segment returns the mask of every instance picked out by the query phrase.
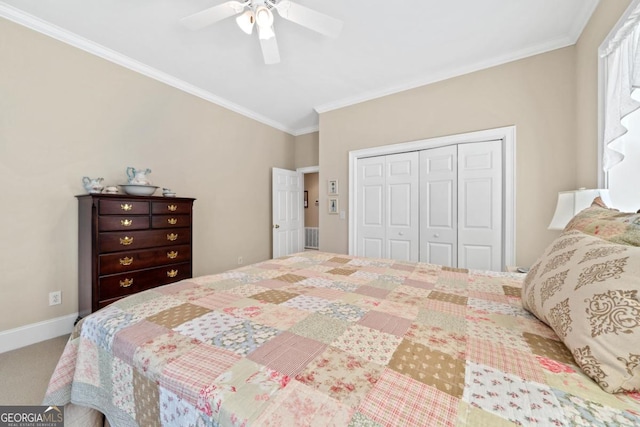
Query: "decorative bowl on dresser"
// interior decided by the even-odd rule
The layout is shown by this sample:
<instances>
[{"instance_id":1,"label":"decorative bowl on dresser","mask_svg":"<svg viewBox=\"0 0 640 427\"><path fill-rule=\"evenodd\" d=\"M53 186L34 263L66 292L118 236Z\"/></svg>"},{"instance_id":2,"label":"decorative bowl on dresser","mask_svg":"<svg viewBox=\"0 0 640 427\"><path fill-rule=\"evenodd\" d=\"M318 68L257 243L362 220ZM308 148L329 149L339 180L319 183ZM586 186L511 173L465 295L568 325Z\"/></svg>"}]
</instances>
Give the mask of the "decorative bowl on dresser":
<instances>
[{"instance_id":1,"label":"decorative bowl on dresser","mask_svg":"<svg viewBox=\"0 0 640 427\"><path fill-rule=\"evenodd\" d=\"M79 203L79 316L83 317L123 297L148 289L192 277L192 210L194 199L178 197L172 198L102 193L77 196Z\"/></svg>"}]
</instances>

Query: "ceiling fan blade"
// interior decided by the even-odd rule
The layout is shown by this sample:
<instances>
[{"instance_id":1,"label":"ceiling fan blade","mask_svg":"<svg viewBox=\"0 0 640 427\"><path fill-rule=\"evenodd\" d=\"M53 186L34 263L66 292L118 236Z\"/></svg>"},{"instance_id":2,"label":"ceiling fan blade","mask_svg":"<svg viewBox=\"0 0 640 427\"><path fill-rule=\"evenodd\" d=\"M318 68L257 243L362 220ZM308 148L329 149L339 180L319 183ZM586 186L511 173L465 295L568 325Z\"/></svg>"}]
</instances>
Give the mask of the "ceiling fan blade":
<instances>
[{"instance_id":1,"label":"ceiling fan blade","mask_svg":"<svg viewBox=\"0 0 640 427\"><path fill-rule=\"evenodd\" d=\"M183 25L192 30L198 30L212 24L242 12L246 4L232 0L191 15L181 19L180 21Z\"/></svg>"},{"instance_id":2,"label":"ceiling fan blade","mask_svg":"<svg viewBox=\"0 0 640 427\"><path fill-rule=\"evenodd\" d=\"M288 20L330 37L338 37L343 25L342 21L287 0L283 0L274 5L281 17Z\"/></svg>"},{"instance_id":3,"label":"ceiling fan blade","mask_svg":"<svg viewBox=\"0 0 640 427\"><path fill-rule=\"evenodd\" d=\"M267 39L259 38L265 64L270 65L275 64L280 62L280 56L277 42L275 34ZM261 27L258 26L258 32L262 31Z\"/></svg>"}]
</instances>

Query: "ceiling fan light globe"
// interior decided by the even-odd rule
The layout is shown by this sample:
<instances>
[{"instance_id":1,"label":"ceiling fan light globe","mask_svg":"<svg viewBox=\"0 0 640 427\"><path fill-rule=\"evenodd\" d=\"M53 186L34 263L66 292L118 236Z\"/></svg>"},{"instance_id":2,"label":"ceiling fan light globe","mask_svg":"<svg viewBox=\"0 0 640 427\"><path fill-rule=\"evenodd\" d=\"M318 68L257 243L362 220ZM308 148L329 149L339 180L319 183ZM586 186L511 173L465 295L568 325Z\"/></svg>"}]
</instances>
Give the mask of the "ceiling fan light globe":
<instances>
[{"instance_id":1,"label":"ceiling fan light globe","mask_svg":"<svg viewBox=\"0 0 640 427\"><path fill-rule=\"evenodd\" d=\"M267 28L272 26L274 20L272 12L265 6L258 6L255 11L255 19L258 26Z\"/></svg>"},{"instance_id":2,"label":"ceiling fan light globe","mask_svg":"<svg viewBox=\"0 0 640 427\"><path fill-rule=\"evenodd\" d=\"M255 18L252 11L248 10L241 15L236 18L236 21L241 30L247 34L251 35L252 33L255 21Z\"/></svg>"}]
</instances>

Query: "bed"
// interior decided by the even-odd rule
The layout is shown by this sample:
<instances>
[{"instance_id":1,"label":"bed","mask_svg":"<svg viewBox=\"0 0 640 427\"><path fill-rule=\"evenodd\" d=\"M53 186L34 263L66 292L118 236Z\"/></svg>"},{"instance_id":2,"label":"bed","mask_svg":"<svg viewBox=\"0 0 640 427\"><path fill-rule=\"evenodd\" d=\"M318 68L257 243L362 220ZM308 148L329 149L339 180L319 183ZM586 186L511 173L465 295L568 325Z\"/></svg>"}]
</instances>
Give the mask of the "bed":
<instances>
[{"instance_id":1,"label":"bed","mask_svg":"<svg viewBox=\"0 0 640 427\"><path fill-rule=\"evenodd\" d=\"M100 411L112 426L250 426L441 426L562 425L640 425L640 393L608 393L582 371L555 331L522 307L521 298L523 274L486 272L310 251L218 274L189 279L129 296L83 319L76 326L51 379L44 403L51 405L75 404Z\"/></svg>"}]
</instances>

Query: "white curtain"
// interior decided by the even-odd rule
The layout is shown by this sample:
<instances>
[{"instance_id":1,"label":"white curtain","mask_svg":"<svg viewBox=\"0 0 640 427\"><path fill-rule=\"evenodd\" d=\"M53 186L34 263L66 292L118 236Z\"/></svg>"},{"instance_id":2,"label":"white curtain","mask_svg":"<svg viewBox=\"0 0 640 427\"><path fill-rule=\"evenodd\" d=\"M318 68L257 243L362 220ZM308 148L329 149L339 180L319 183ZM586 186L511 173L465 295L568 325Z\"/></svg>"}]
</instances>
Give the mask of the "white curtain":
<instances>
[{"instance_id":1,"label":"white curtain","mask_svg":"<svg viewBox=\"0 0 640 427\"><path fill-rule=\"evenodd\" d=\"M604 117L604 139L603 168L606 172L624 159L624 153L620 145L620 138L628 131L622 122L625 117L640 107L640 103L633 99L631 95L634 89L640 86L640 3L632 12L601 53L605 64L605 94Z\"/></svg>"}]
</instances>

